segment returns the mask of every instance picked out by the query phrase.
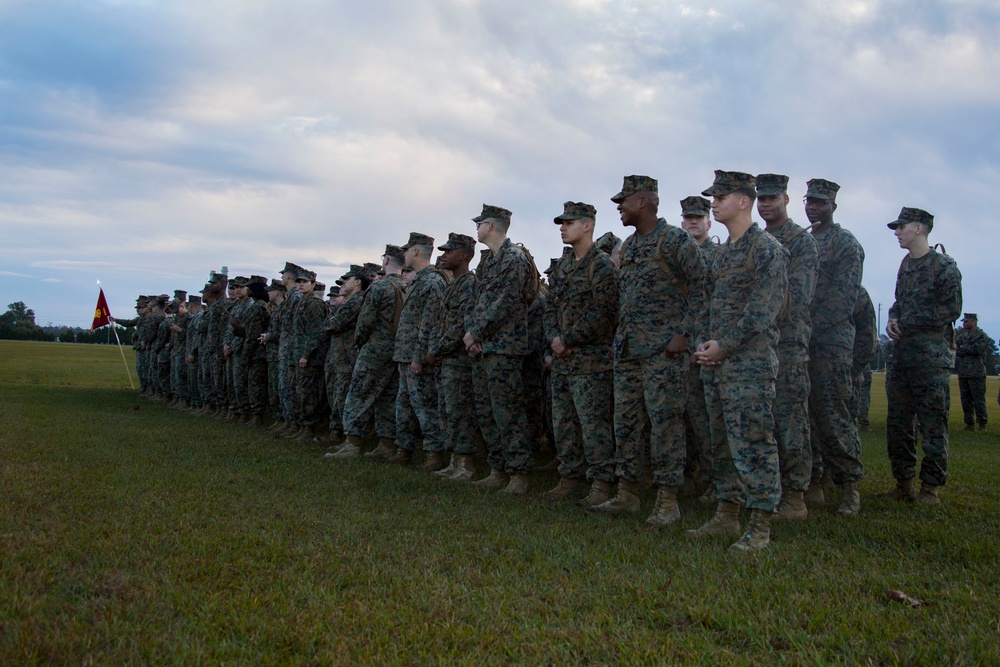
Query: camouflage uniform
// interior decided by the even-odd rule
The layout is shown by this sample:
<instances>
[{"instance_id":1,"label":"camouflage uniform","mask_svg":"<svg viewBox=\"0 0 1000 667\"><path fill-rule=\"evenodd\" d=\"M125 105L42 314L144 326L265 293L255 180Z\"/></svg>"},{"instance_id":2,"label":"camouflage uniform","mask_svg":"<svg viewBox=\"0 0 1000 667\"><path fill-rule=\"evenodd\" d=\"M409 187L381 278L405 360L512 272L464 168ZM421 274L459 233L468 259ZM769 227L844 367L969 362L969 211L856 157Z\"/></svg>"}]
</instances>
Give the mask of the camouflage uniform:
<instances>
[{"instance_id":1,"label":"camouflage uniform","mask_svg":"<svg viewBox=\"0 0 1000 667\"><path fill-rule=\"evenodd\" d=\"M527 418L524 408L523 357L529 351L527 316L531 264L523 252L507 238L496 253L489 253L480 263L477 302L469 319L467 332L482 346L482 354L473 371L481 376L474 381L489 398L480 413L480 425L488 446L490 467L494 471L515 475L531 472L533 461ZM509 216L509 212L502 210L499 214Z\"/></svg>"},{"instance_id":2,"label":"camouflage uniform","mask_svg":"<svg viewBox=\"0 0 1000 667\"><path fill-rule=\"evenodd\" d=\"M788 282L787 304L778 320L779 340L777 351L779 364L773 406L773 414L778 445L782 488L804 492L809 486L813 464L809 411L810 378L808 364L812 324L810 308L816 286L818 253L815 239L804 229L789 219L781 225L766 230L789 251L787 278Z\"/></svg>"},{"instance_id":3,"label":"camouflage uniform","mask_svg":"<svg viewBox=\"0 0 1000 667\"><path fill-rule=\"evenodd\" d=\"M430 348L430 339L437 324L446 281L441 271L430 265L418 271L406 291L395 338L393 361L397 363L399 378L396 400L396 441L399 448L412 452L422 432L423 447L426 452L444 452L445 448L438 408L438 368L424 365L419 375L412 373L411 362L422 364ZM433 239L428 238L422 245L433 246Z\"/></svg>"},{"instance_id":4,"label":"camouflage uniform","mask_svg":"<svg viewBox=\"0 0 1000 667\"><path fill-rule=\"evenodd\" d=\"M988 423L985 395L986 381L986 370L984 359L990 349L990 340L986 333L977 327L975 330L959 329L956 335L956 345L957 367L961 401L965 424L971 426L977 422L982 427ZM965 318L969 318L971 314L967 314Z\"/></svg>"},{"instance_id":5,"label":"camouflage uniform","mask_svg":"<svg viewBox=\"0 0 1000 667\"><path fill-rule=\"evenodd\" d=\"M887 378L887 448L893 476L898 480L910 480L916 475L916 419L922 432L923 459L919 475L922 482L935 487L943 486L947 480L948 448L948 420L950 401L950 378L955 358L953 323L961 313L962 299L961 274L953 258L932 250L918 259L905 256L897 273L895 301L889 310L889 319L897 321L901 334L894 346L894 362ZM904 208L898 221L932 224L933 218L924 211Z\"/></svg>"},{"instance_id":6,"label":"camouflage uniform","mask_svg":"<svg viewBox=\"0 0 1000 667\"><path fill-rule=\"evenodd\" d=\"M298 299L292 314L290 356L296 361L293 369L296 423L300 426L311 429L315 428L318 417L320 399L322 395L321 388L323 381L323 357L321 350L324 334L324 325L327 315L327 307L324 300L310 296ZM299 360L305 358L307 363L304 368L299 366Z\"/></svg>"},{"instance_id":7,"label":"camouflage uniform","mask_svg":"<svg viewBox=\"0 0 1000 667\"><path fill-rule=\"evenodd\" d=\"M172 391L170 379L170 326L173 318L164 317L159 323L153 345L157 386L158 391L165 396L171 395Z\"/></svg>"},{"instance_id":8,"label":"camouflage uniform","mask_svg":"<svg viewBox=\"0 0 1000 667\"><path fill-rule=\"evenodd\" d=\"M278 370L279 394L286 421L297 422L297 408L295 378L295 369L298 363L298 358L294 356L294 349L292 327L295 311L303 296L296 288L289 291L280 309L279 328L277 338L279 363Z\"/></svg>"},{"instance_id":9,"label":"camouflage uniform","mask_svg":"<svg viewBox=\"0 0 1000 667\"><path fill-rule=\"evenodd\" d=\"M653 470L653 483L658 486L674 487L682 485L686 460L684 412L687 400L688 355L668 356L665 351L673 334L694 330L694 314L703 308L706 271L705 260L698 246L688 233L661 218L654 229L644 237L633 233L624 241L621 252L620 305L614 345L614 422L616 445L616 477L635 483L643 477L646 450Z\"/></svg>"},{"instance_id":10,"label":"camouflage uniform","mask_svg":"<svg viewBox=\"0 0 1000 667\"><path fill-rule=\"evenodd\" d=\"M834 222L823 232L812 231L817 245L819 266L814 297L810 311L813 325L809 354L811 436L813 441L813 480L820 480L825 465L829 470L833 481L837 486L858 481L863 477L863 467L860 458L860 437L848 406L853 394L851 371L855 329L851 319L861 286L864 258L864 250L852 234Z\"/></svg>"},{"instance_id":11,"label":"camouflage uniform","mask_svg":"<svg viewBox=\"0 0 1000 667\"><path fill-rule=\"evenodd\" d=\"M359 350L343 412L344 434L364 437L374 412L376 434L379 438L396 439L395 402L398 391L398 373L393 360L398 313L404 299L405 285L398 274L389 274L371 284L365 294L355 327L354 342Z\"/></svg>"},{"instance_id":12,"label":"camouflage uniform","mask_svg":"<svg viewBox=\"0 0 1000 667\"><path fill-rule=\"evenodd\" d=\"M185 344L185 360L193 357L193 361L187 364L188 386L189 399L192 407L199 408L203 406L203 401L201 393L200 360L200 348L202 343L203 331L204 311L200 310L190 315Z\"/></svg>"},{"instance_id":13,"label":"camouflage uniform","mask_svg":"<svg viewBox=\"0 0 1000 667\"><path fill-rule=\"evenodd\" d=\"M869 427L869 411L872 370L870 364L877 350L878 341L875 309L869 294L862 286L859 290L858 301L852 316L856 331L852 355L852 372L853 392L852 399L849 405L852 417L860 426Z\"/></svg>"},{"instance_id":14,"label":"camouflage uniform","mask_svg":"<svg viewBox=\"0 0 1000 667\"><path fill-rule=\"evenodd\" d=\"M781 496L781 476L772 410L778 367L777 349L779 338L777 319L784 303L787 286L788 253L777 240L754 224L736 241L729 240L719 248L714 256L708 285L710 300L700 319L698 338L702 341L716 340L726 356L719 366L706 366L703 370L707 404L711 422L712 452L715 492L720 501L745 504L747 508L773 512Z\"/></svg>"},{"instance_id":15,"label":"camouflage uniform","mask_svg":"<svg viewBox=\"0 0 1000 667\"><path fill-rule=\"evenodd\" d=\"M171 385L176 396L189 403L190 397L188 379L188 371L186 359L188 329L190 325L190 314L176 316L173 320L172 324L180 328L181 332L170 330L170 353Z\"/></svg>"},{"instance_id":16,"label":"camouflage uniform","mask_svg":"<svg viewBox=\"0 0 1000 667\"><path fill-rule=\"evenodd\" d=\"M614 390L611 349L617 324L619 294L617 269L608 255L593 245L580 260L571 254L561 260L550 276L551 286L545 310L545 336L550 341L557 337L572 351L568 356L554 358L552 366L552 414L560 477L580 480L613 482L615 473L613 426L613 406L608 400Z\"/></svg>"},{"instance_id":17,"label":"camouflage uniform","mask_svg":"<svg viewBox=\"0 0 1000 667\"><path fill-rule=\"evenodd\" d=\"M472 360L468 354L463 343L466 321L476 304L476 277L471 271L449 282L443 296L437 329L430 342L430 353L441 362L439 393L443 407L442 419L445 431L445 448L459 455L475 455L477 438L475 416L478 401L474 399ZM488 395L482 402L488 400Z\"/></svg>"},{"instance_id":18,"label":"camouflage uniform","mask_svg":"<svg viewBox=\"0 0 1000 667\"><path fill-rule=\"evenodd\" d=\"M234 386L237 398L237 413L244 415L263 415L267 404L267 369L266 352L259 342L259 338L265 331L269 325L267 308L264 302L248 297L237 312L235 308L232 315L237 321L232 325L234 332L241 342L238 349L233 350L233 362Z\"/></svg>"},{"instance_id":19,"label":"camouflage uniform","mask_svg":"<svg viewBox=\"0 0 1000 667\"><path fill-rule=\"evenodd\" d=\"M265 349L265 354L267 362L267 372L268 402L271 414L274 418L280 420L284 420L284 411L281 404L279 382L279 343L280 315L284 301L276 305L272 303L268 304L269 319Z\"/></svg>"},{"instance_id":20,"label":"camouflage uniform","mask_svg":"<svg viewBox=\"0 0 1000 667\"><path fill-rule=\"evenodd\" d=\"M207 361L208 365L210 380L209 390L206 394L206 402L210 407L221 409L226 407L228 399L225 392L225 383L224 379L225 361L222 349L222 339L225 332L226 319L228 315L228 306L226 297L221 296L207 308L205 317L206 321L206 329L205 340L202 352Z\"/></svg>"},{"instance_id":21,"label":"camouflage uniform","mask_svg":"<svg viewBox=\"0 0 1000 667\"><path fill-rule=\"evenodd\" d=\"M326 331L331 337L326 361L327 395L331 411L330 424L330 432L340 434L344 433L343 416L345 401L349 390L354 366L358 356L354 341L355 328L365 294L362 290L353 294L331 313L326 322Z\"/></svg>"},{"instance_id":22,"label":"camouflage uniform","mask_svg":"<svg viewBox=\"0 0 1000 667\"><path fill-rule=\"evenodd\" d=\"M711 466L711 435L709 417L705 400L704 384L701 379L700 366L694 363L693 356L688 369L688 388L684 416L687 453L687 460L684 473L686 478L710 484L713 477ZM711 237L699 245L707 267L710 266L718 245ZM693 339L689 351L694 352L695 343Z\"/></svg>"}]
</instances>

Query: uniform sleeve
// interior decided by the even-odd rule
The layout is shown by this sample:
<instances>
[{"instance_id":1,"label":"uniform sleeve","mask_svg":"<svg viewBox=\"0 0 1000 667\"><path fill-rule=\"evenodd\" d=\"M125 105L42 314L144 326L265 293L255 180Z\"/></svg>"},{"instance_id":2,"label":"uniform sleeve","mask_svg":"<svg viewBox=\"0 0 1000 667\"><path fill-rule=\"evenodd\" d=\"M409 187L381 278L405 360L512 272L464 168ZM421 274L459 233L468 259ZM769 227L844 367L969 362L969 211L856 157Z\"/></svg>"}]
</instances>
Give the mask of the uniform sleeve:
<instances>
[{"instance_id":1,"label":"uniform sleeve","mask_svg":"<svg viewBox=\"0 0 1000 667\"><path fill-rule=\"evenodd\" d=\"M732 328L719 337L718 342L721 349L727 356L731 356L754 338L765 334L766 330L774 323L784 302L787 288L787 251L776 242L765 245L758 240L759 246L754 259L755 271L755 279L747 302L743 307L741 315Z\"/></svg>"},{"instance_id":2,"label":"uniform sleeve","mask_svg":"<svg viewBox=\"0 0 1000 667\"><path fill-rule=\"evenodd\" d=\"M384 291L384 286L380 285L379 281L370 286L365 295L360 309L355 328L355 343L356 347L360 348L366 343L373 333L376 327L378 311L378 303L381 299Z\"/></svg>"},{"instance_id":3,"label":"uniform sleeve","mask_svg":"<svg viewBox=\"0 0 1000 667\"><path fill-rule=\"evenodd\" d=\"M328 319L326 325L326 329L330 334L337 335L341 334L355 327L361 307L363 299L361 294L353 295L338 308Z\"/></svg>"},{"instance_id":4,"label":"uniform sleeve","mask_svg":"<svg viewBox=\"0 0 1000 667\"><path fill-rule=\"evenodd\" d=\"M518 249L508 249L503 259L503 264L494 280L480 285L479 296L471 321L469 332L478 343L490 337L501 328L502 324L521 308L523 297L523 288L528 278L529 265Z\"/></svg>"},{"instance_id":5,"label":"uniform sleeve","mask_svg":"<svg viewBox=\"0 0 1000 667\"><path fill-rule=\"evenodd\" d=\"M300 321L297 327L301 334L301 358L311 360L322 345L324 332L323 325L326 315L326 307L324 302L317 298L307 297L300 306L299 311Z\"/></svg>"},{"instance_id":6,"label":"uniform sleeve","mask_svg":"<svg viewBox=\"0 0 1000 667\"><path fill-rule=\"evenodd\" d=\"M864 253L859 243L846 233L835 241L837 245L832 261L824 266L828 282L823 292L815 295L816 300L811 310L814 331L826 331L851 318L862 281Z\"/></svg>"},{"instance_id":7,"label":"uniform sleeve","mask_svg":"<svg viewBox=\"0 0 1000 667\"><path fill-rule=\"evenodd\" d=\"M439 273L430 273L425 281L425 291L420 295L422 300L420 318L417 328L417 336L413 349L411 362L421 363L428 352L440 317L443 297L445 286L444 278Z\"/></svg>"},{"instance_id":8,"label":"uniform sleeve","mask_svg":"<svg viewBox=\"0 0 1000 667\"><path fill-rule=\"evenodd\" d=\"M684 237L677 250L676 259L685 282L689 289L687 308L684 312L681 325L686 332L693 332L697 327L698 314L706 308L706 288L707 266L703 254L697 244L685 231Z\"/></svg>"}]
</instances>

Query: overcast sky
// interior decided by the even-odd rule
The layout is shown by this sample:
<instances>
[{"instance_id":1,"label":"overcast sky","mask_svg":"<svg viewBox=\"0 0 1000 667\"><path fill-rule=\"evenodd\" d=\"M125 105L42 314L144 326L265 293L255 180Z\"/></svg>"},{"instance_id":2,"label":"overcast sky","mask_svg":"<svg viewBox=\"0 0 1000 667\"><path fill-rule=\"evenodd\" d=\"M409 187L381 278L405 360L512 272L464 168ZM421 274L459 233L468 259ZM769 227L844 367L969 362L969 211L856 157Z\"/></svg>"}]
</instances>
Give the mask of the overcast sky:
<instances>
[{"instance_id":1,"label":"overcast sky","mask_svg":"<svg viewBox=\"0 0 1000 667\"><path fill-rule=\"evenodd\" d=\"M711 185L714 169L789 174L792 219L806 223L801 201L807 179L819 176L841 184L835 220L854 232L866 250L865 283L885 317L902 253L886 226L905 204L936 215L931 241L943 243L964 274L965 311L978 312L985 331L1000 336L1000 314L993 312L998 236L992 203L1000 194L1000 5L994 0L727 0L685 3L662 0L365 0L169 0L0 0L0 306L24 300L39 322L89 327L101 280L114 315L131 317L136 295L200 289L211 269L273 277L287 259L314 270L329 284L350 264L378 260L386 243L403 244L412 230L444 240L450 230L473 234L472 219L486 202L513 210L510 237L529 246L541 269L562 250L554 218L568 199L596 204L598 230L625 234L610 198L628 173L659 178L662 217L679 222L679 200Z\"/></svg>"}]
</instances>

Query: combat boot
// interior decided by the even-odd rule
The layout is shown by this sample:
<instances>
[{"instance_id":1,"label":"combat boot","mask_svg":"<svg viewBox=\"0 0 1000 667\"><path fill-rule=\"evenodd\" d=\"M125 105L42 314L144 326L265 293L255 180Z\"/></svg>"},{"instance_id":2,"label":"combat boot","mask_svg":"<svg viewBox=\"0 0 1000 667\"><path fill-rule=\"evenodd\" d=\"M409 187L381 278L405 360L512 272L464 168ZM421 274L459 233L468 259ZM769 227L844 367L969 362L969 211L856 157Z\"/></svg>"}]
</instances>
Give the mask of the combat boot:
<instances>
[{"instance_id":1,"label":"combat boot","mask_svg":"<svg viewBox=\"0 0 1000 667\"><path fill-rule=\"evenodd\" d=\"M374 458L381 458L387 460L389 460L396 455L396 450L393 439L389 438L379 438L378 444L376 448L364 454L365 457Z\"/></svg>"},{"instance_id":2,"label":"combat boot","mask_svg":"<svg viewBox=\"0 0 1000 667\"><path fill-rule=\"evenodd\" d=\"M896 485L894 489L881 495L886 498L899 501L914 501L916 497L914 489L914 478L903 480L896 480Z\"/></svg>"},{"instance_id":3,"label":"combat boot","mask_svg":"<svg viewBox=\"0 0 1000 667\"><path fill-rule=\"evenodd\" d=\"M987 423L983 422L978 424L978 430L981 431L987 431Z\"/></svg>"},{"instance_id":4,"label":"combat boot","mask_svg":"<svg viewBox=\"0 0 1000 667\"><path fill-rule=\"evenodd\" d=\"M840 504L836 511L839 516L852 516L859 513L861 504L860 495L855 482L847 482L841 485L842 495Z\"/></svg>"},{"instance_id":5,"label":"combat boot","mask_svg":"<svg viewBox=\"0 0 1000 667\"><path fill-rule=\"evenodd\" d=\"M404 466L409 466L412 462L413 452L402 448L398 448L392 457L388 459L388 463Z\"/></svg>"},{"instance_id":6,"label":"combat boot","mask_svg":"<svg viewBox=\"0 0 1000 667\"><path fill-rule=\"evenodd\" d=\"M418 468L419 471L433 473L441 470L446 467L442 452L437 451L427 452L426 460Z\"/></svg>"},{"instance_id":7,"label":"combat boot","mask_svg":"<svg viewBox=\"0 0 1000 667\"><path fill-rule=\"evenodd\" d=\"M286 439L297 439L305 429L304 426L292 424L286 431L282 436Z\"/></svg>"},{"instance_id":8,"label":"combat boot","mask_svg":"<svg viewBox=\"0 0 1000 667\"><path fill-rule=\"evenodd\" d=\"M362 437L354 435L347 435L345 440L340 448L330 458L343 459L357 458L361 455Z\"/></svg>"},{"instance_id":9,"label":"combat boot","mask_svg":"<svg viewBox=\"0 0 1000 667\"><path fill-rule=\"evenodd\" d=\"M938 487L922 481L920 491L916 498L917 503L928 505L936 505L942 503L938 495Z\"/></svg>"},{"instance_id":10,"label":"combat boot","mask_svg":"<svg viewBox=\"0 0 1000 667\"><path fill-rule=\"evenodd\" d=\"M808 505L825 505L825 496L822 484L819 480L811 480L809 486L804 494L804 501Z\"/></svg>"},{"instance_id":11,"label":"combat boot","mask_svg":"<svg viewBox=\"0 0 1000 667\"><path fill-rule=\"evenodd\" d=\"M741 507L739 503L720 501L715 514L707 523L696 529L687 530L686 534L693 536L720 535L730 534L735 535L741 535L741 530L739 519L739 515Z\"/></svg>"},{"instance_id":12,"label":"combat boot","mask_svg":"<svg viewBox=\"0 0 1000 667\"><path fill-rule=\"evenodd\" d=\"M728 549L734 552L742 552L760 550L768 546L770 539L769 523L771 518L771 513L758 509L752 509L750 519L746 532L733 544Z\"/></svg>"},{"instance_id":13,"label":"combat boot","mask_svg":"<svg viewBox=\"0 0 1000 667\"><path fill-rule=\"evenodd\" d=\"M504 488L510 483L510 478L508 474L504 472L495 470L491 470L490 474L486 477L471 484L476 487L489 490L499 490Z\"/></svg>"},{"instance_id":14,"label":"combat boot","mask_svg":"<svg viewBox=\"0 0 1000 667\"><path fill-rule=\"evenodd\" d=\"M605 502L598 505L586 508L586 512L602 515L611 515L625 513L638 513L640 509L639 488L639 483L623 479L619 481L617 493L615 497Z\"/></svg>"},{"instance_id":15,"label":"combat boot","mask_svg":"<svg viewBox=\"0 0 1000 667\"><path fill-rule=\"evenodd\" d=\"M474 457L471 455L458 455L455 461L454 468L454 472L448 478L449 480L466 482L471 480L474 475Z\"/></svg>"},{"instance_id":16,"label":"combat boot","mask_svg":"<svg viewBox=\"0 0 1000 667\"><path fill-rule=\"evenodd\" d=\"M530 490L530 482L527 473L520 473L510 476L509 484L503 489L504 492L515 495L526 495Z\"/></svg>"},{"instance_id":17,"label":"combat boot","mask_svg":"<svg viewBox=\"0 0 1000 667\"><path fill-rule=\"evenodd\" d=\"M313 440L316 434L315 425L309 425L302 428L299 432L296 439L303 441L307 443Z\"/></svg>"},{"instance_id":18,"label":"combat boot","mask_svg":"<svg viewBox=\"0 0 1000 667\"><path fill-rule=\"evenodd\" d=\"M611 485L608 481L594 480L591 485L589 493L587 496L577 502L577 506L585 509L596 506L608 501L610 497Z\"/></svg>"},{"instance_id":19,"label":"combat boot","mask_svg":"<svg viewBox=\"0 0 1000 667\"><path fill-rule=\"evenodd\" d=\"M710 485L709 488L700 496L695 501L698 506L706 508L717 506L718 502L719 502L714 490Z\"/></svg>"},{"instance_id":20,"label":"combat boot","mask_svg":"<svg viewBox=\"0 0 1000 667\"><path fill-rule=\"evenodd\" d=\"M968 431L974 431L975 427L973 423L966 423L963 430Z\"/></svg>"},{"instance_id":21,"label":"combat boot","mask_svg":"<svg viewBox=\"0 0 1000 667\"><path fill-rule=\"evenodd\" d=\"M681 517L681 513L677 501L678 492L680 487L664 486L660 486L657 491L656 500L653 511L646 521L647 525L658 527L669 526L678 522Z\"/></svg>"},{"instance_id":22,"label":"combat boot","mask_svg":"<svg viewBox=\"0 0 1000 667\"><path fill-rule=\"evenodd\" d=\"M262 415L258 414L253 414L255 415L251 415L248 424L251 428L259 429L263 429L264 423L264 419Z\"/></svg>"},{"instance_id":23,"label":"combat boot","mask_svg":"<svg viewBox=\"0 0 1000 667\"><path fill-rule=\"evenodd\" d=\"M276 419L274 423L267 430L272 433L277 433L283 430L286 426L286 422L282 419Z\"/></svg>"},{"instance_id":24,"label":"combat boot","mask_svg":"<svg viewBox=\"0 0 1000 667\"><path fill-rule=\"evenodd\" d=\"M541 498L548 501L560 501L565 499L576 490L582 483L578 480L561 476L557 485L542 495Z\"/></svg>"},{"instance_id":25,"label":"combat boot","mask_svg":"<svg viewBox=\"0 0 1000 667\"><path fill-rule=\"evenodd\" d=\"M777 509L772 518L778 520L803 520L807 518L808 514L807 506L804 500L804 491L785 489L782 494L782 499Z\"/></svg>"},{"instance_id":26,"label":"combat boot","mask_svg":"<svg viewBox=\"0 0 1000 667\"><path fill-rule=\"evenodd\" d=\"M450 457L449 464L444 468L433 471L433 474L438 477L447 478L454 474L455 470L455 464L457 457L453 452Z\"/></svg>"}]
</instances>

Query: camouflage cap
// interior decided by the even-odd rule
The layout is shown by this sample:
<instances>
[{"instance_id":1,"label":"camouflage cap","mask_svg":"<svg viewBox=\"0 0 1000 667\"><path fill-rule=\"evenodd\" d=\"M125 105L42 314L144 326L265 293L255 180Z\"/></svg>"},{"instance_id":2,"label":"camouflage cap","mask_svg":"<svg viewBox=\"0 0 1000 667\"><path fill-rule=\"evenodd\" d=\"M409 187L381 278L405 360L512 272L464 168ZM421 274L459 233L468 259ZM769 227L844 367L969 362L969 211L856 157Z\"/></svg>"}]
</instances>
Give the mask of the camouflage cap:
<instances>
[{"instance_id":1,"label":"camouflage cap","mask_svg":"<svg viewBox=\"0 0 1000 667\"><path fill-rule=\"evenodd\" d=\"M414 272L414 268L410 266L404 266L401 270L402 273L412 273Z\"/></svg>"},{"instance_id":2,"label":"camouflage cap","mask_svg":"<svg viewBox=\"0 0 1000 667\"><path fill-rule=\"evenodd\" d=\"M345 279L342 277L337 279L333 282L339 287L344 285Z\"/></svg>"},{"instance_id":3,"label":"camouflage cap","mask_svg":"<svg viewBox=\"0 0 1000 667\"><path fill-rule=\"evenodd\" d=\"M252 284L256 283L265 284L268 282L266 277L259 275L251 275L249 279L249 283Z\"/></svg>"},{"instance_id":4,"label":"camouflage cap","mask_svg":"<svg viewBox=\"0 0 1000 667\"><path fill-rule=\"evenodd\" d=\"M542 272L547 275L551 274L557 267L562 257L558 258L551 258L550 265Z\"/></svg>"},{"instance_id":5,"label":"camouflage cap","mask_svg":"<svg viewBox=\"0 0 1000 667\"><path fill-rule=\"evenodd\" d=\"M247 287L250 281L247 277L241 276L237 276L229 281L230 286L241 287Z\"/></svg>"},{"instance_id":6,"label":"camouflage cap","mask_svg":"<svg viewBox=\"0 0 1000 667\"><path fill-rule=\"evenodd\" d=\"M306 280L311 282L315 282L316 278L316 273L312 271L299 267L298 268L295 274L296 281L301 280Z\"/></svg>"},{"instance_id":7,"label":"camouflage cap","mask_svg":"<svg viewBox=\"0 0 1000 667\"><path fill-rule=\"evenodd\" d=\"M596 220L596 208L589 204L581 202L564 202L564 211L561 215L554 218L554 223L559 224L567 220L574 220L583 219Z\"/></svg>"},{"instance_id":8,"label":"camouflage cap","mask_svg":"<svg viewBox=\"0 0 1000 667\"><path fill-rule=\"evenodd\" d=\"M767 173L756 176L756 186L757 196L775 196L787 193L787 186L789 181L789 177L785 175Z\"/></svg>"},{"instance_id":9,"label":"camouflage cap","mask_svg":"<svg viewBox=\"0 0 1000 667\"><path fill-rule=\"evenodd\" d=\"M640 175L632 175L624 177L622 189L619 193L611 197L611 201L617 203L623 200L630 195L637 192L658 192L658 184L657 180L648 176Z\"/></svg>"},{"instance_id":10,"label":"camouflage cap","mask_svg":"<svg viewBox=\"0 0 1000 667\"><path fill-rule=\"evenodd\" d=\"M280 274L289 273L296 274L302 267L294 263L286 261L284 268L279 271Z\"/></svg>"},{"instance_id":11,"label":"camouflage cap","mask_svg":"<svg viewBox=\"0 0 1000 667\"><path fill-rule=\"evenodd\" d=\"M425 246L433 248L434 244L434 239L431 237L421 233L415 232L411 232L407 244L401 247L405 251L414 246Z\"/></svg>"},{"instance_id":12,"label":"camouflage cap","mask_svg":"<svg viewBox=\"0 0 1000 667\"><path fill-rule=\"evenodd\" d=\"M707 216L710 212L711 202L706 198L699 196L689 196L680 201L681 211L682 216Z\"/></svg>"},{"instance_id":13,"label":"camouflage cap","mask_svg":"<svg viewBox=\"0 0 1000 667\"><path fill-rule=\"evenodd\" d=\"M315 281L315 288L314 288L317 293L321 293L325 291L326 289L326 284L320 281Z\"/></svg>"},{"instance_id":14,"label":"camouflage cap","mask_svg":"<svg viewBox=\"0 0 1000 667\"><path fill-rule=\"evenodd\" d=\"M187 292L184 290L174 290L174 300L181 302L186 301L187 297Z\"/></svg>"},{"instance_id":15,"label":"camouflage cap","mask_svg":"<svg viewBox=\"0 0 1000 667\"><path fill-rule=\"evenodd\" d=\"M807 182L807 191L805 197L810 198L819 199L831 201L835 201L840 187L837 183L823 179L812 179Z\"/></svg>"},{"instance_id":16,"label":"camouflage cap","mask_svg":"<svg viewBox=\"0 0 1000 667\"><path fill-rule=\"evenodd\" d=\"M605 253L610 255L616 246L621 243L621 239L612 232L609 231L604 234L595 241L595 245Z\"/></svg>"},{"instance_id":17,"label":"camouflage cap","mask_svg":"<svg viewBox=\"0 0 1000 667\"><path fill-rule=\"evenodd\" d=\"M351 264L347 272L341 276L341 280L345 280L352 277L357 278L368 277L371 271L367 268L368 266L355 265Z\"/></svg>"},{"instance_id":18,"label":"camouflage cap","mask_svg":"<svg viewBox=\"0 0 1000 667\"><path fill-rule=\"evenodd\" d=\"M401 262L404 261L405 251L402 247L393 245L391 244L387 244L383 256L388 256L393 258Z\"/></svg>"},{"instance_id":19,"label":"camouflage cap","mask_svg":"<svg viewBox=\"0 0 1000 667\"><path fill-rule=\"evenodd\" d=\"M483 204L482 213L471 220L478 223L493 219L500 220L510 223L512 212L504 208L491 205Z\"/></svg>"},{"instance_id":20,"label":"camouflage cap","mask_svg":"<svg viewBox=\"0 0 1000 667\"><path fill-rule=\"evenodd\" d=\"M144 295L141 295L137 297L136 302L139 303L144 302L148 297Z\"/></svg>"},{"instance_id":21,"label":"camouflage cap","mask_svg":"<svg viewBox=\"0 0 1000 667\"><path fill-rule=\"evenodd\" d=\"M366 273L371 277L379 274L382 270L381 265L369 262L364 264L363 268Z\"/></svg>"},{"instance_id":22,"label":"camouflage cap","mask_svg":"<svg viewBox=\"0 0 1000 667\"><path fill-rule=\"evenodd\" d=\"M214 283L228 280L228 270L219 272L214 271L210 271L208 283Z\"/></svg>"},{"instance_id":23,"label":"camouflage cap","mask_svg":"<svg viewBox=\"0 0 1000 667\"><path fill-rule=\"evenodd\" d=\"M978 321L978 317L976 313L964 313L963 316L963 320L961 321Z\"/></svg>"},{"instance_id":24,"label":"camouflage cap","mask_svg":"<svg viewBox=\"0 0 1000 667\"><path fill-rule=\"evenodd\" d=\"M437 248L437 249L442 251L462 248L472 250L478 242L470 236L453 232L449 234L447 242Z\"/></svg>"},{"instance_id":25,"label":"camouflage cap","mask_svg":"<svg viewBox=\"0 0 1000 667\"><path fill-rule=\"evenodd\" d=\"M933 215L921 209L915 208L903 207L900 212L898 219L887 224L888 228L895 230L899 226L909 223L920 223L932 229L934 222Z\"/></svg>"},{"instance_id":26,"label":"camouflage cap","mask_svg":"<svg viewBox=\"0 0 1000 667\"><path fill-rule=\"evenodd\" d=\"M272 279L269 284L267 290L270 291L276 291L285 292L287 291L282 281L278 279Z\"/></svg>"},{"instance_id":27,"label":"camouflage cap","mask_svg":"<svg viewBox=\"0 0 1000 667\"><path fill-rule=\"evenodd\" d=\"M191 295L188 299L189 304L193 306L201 305L202 301L202 297Z\"/></svg>"},{"instance_id":28,"label":"camouflage cap","mask_svg":"<svg viewBox=\"0 0 1000 667\"><path fill-rule=\"evenodd\" d=\"M163 294L152 297L156 302L162 306L167 304L170 298L168 294Z\"/></svg>"},{"instance_id":29,"label":"camouflage cap","mask_svg":"<svg viewBox=\"0 0 1000 667\"><path fill-rule=\"evenodd\" d=\"M340 295L340 289L339 285L332 285L329 289L327 296L330 297L335 297Z\"/></svg>"},{"instance_id":30,"label":"camouflage cap","mask_svg":"<svg viewBox=\"0 0 1000 667\"><path fill-rule=\"evenodd\" d=\"M200 291L203 295L204 294L211 291L212 287L211 281L210 283L206 283Z\"/></svg>"},{"instance_id":31,"label":"camouflage cap","mask_svg":"<svg viewBox=\"0 0 1000 667\"><path fill-rule=\"evenodd\" d=\"M756 180L753 175L741 172L730 172L719 170L715 170L715 179L712 186L701 193L704 196L724 196L729 194L738 190L755 190Z\"/></svg>"}]
</instances>

